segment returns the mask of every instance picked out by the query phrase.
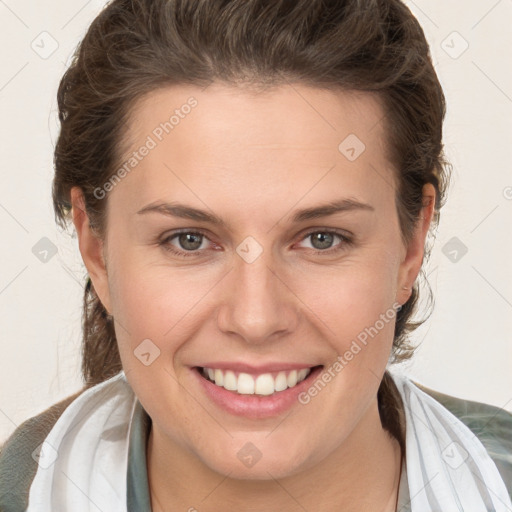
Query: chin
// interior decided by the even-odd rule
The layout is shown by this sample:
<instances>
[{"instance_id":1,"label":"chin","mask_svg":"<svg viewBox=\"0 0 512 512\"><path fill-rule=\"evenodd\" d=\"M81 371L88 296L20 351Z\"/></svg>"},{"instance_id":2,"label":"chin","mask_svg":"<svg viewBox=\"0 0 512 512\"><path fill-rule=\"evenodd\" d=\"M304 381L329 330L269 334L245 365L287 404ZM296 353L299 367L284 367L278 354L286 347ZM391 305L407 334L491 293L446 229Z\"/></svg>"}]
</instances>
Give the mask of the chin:
<instances>
[{"instance_id":1,"label":"chin","mask_svg":"<svg viewBox=\"0 0 512 512\"><path fill-rule=\"evenodd\" d=\"M229 478L241 480L256 480L261 481L285 478L301 472L309 467L306 461L292 460L289 452L285 452L277 453L273 451L272 455L260 452L257 448L248 441L242 448L235 451L235 456L227 458L225 454L218 458L207 458L201 457L202 462L213 471ZM265 450L269 451L270 447Z\"/></svg>"}]
</instances>

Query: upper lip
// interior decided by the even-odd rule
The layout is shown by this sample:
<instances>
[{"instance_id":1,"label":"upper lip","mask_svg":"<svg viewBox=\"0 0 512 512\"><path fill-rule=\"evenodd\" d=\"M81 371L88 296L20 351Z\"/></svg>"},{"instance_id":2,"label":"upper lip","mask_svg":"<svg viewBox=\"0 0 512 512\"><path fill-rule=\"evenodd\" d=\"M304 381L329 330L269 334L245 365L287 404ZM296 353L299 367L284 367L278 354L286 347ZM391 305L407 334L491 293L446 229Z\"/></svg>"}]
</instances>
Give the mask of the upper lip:
<instances>
[{"instance_id":1,"label":"upper lip","mask_svg":"<svg viewBox=\"0 0 512 512\"><path fill-rule=\"evenodd\" d=\"M298 370L306 368L312 368L319 365L314 365L307 363L270 362L263 365L257 365L240 362L230 362L220 361L218 362L207 362L198 366L213 369L230 370L252 374L260 374L273 372Z\"/></svg>"}]
</instances>

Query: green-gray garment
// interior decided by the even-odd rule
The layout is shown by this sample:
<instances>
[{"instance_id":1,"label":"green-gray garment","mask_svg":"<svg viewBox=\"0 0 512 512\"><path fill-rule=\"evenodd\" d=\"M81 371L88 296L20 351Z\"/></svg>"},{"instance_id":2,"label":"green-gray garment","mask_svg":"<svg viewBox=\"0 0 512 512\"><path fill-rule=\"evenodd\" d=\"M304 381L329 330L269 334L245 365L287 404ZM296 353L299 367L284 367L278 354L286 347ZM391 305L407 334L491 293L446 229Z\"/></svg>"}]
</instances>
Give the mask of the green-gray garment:
<instances>
[{"instance_id":1,"label":"green-gray garment","mask_svg":"<svg viewBox=\"0 0 512 512\"><path fill-rule=\"evenodd\" d=\"M0 452L0 512L25 512L28 505L29 490L37 470L37 463L32 457L32 452L42 443L61 414L77 395L73 395L20 425L5 443ZM502 409L487 404L456 398L427 388L413 381L418 387L438 401L464 423L480 440L495 463L512 499L512 414ZM137 400L130 437L127 480L127 503L129 512L151 512L146 463L146 447L152 421ZM407 469L404 459L399 489L398 512L410 512L410 499L407 482ZM196 509L201 510L197 504Z\"/></svg>"}]
</instances>

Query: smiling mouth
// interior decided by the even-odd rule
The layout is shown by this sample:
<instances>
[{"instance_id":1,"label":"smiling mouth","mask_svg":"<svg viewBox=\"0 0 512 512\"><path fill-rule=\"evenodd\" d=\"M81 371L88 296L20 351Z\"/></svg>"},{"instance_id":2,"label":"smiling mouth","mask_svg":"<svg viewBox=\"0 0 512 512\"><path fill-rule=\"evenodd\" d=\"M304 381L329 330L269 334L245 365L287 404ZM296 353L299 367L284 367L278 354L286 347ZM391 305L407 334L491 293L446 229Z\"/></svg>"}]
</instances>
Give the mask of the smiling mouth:
<instances>
[{"instance_id":1,"label":"smiling mouth","mask_svg":"<svg viewBox=\"0 0 512 512\"><path fill-rule=\"evenodd\" d=\"M254 376L248 373L202 367L195 368L203 378L211 382L217 386L241 395L254 395L269 396L294 387L309 377L314 370L323 366L321 365L317 366L296 370L265 373Z\"/></svg>"}]
</instances>

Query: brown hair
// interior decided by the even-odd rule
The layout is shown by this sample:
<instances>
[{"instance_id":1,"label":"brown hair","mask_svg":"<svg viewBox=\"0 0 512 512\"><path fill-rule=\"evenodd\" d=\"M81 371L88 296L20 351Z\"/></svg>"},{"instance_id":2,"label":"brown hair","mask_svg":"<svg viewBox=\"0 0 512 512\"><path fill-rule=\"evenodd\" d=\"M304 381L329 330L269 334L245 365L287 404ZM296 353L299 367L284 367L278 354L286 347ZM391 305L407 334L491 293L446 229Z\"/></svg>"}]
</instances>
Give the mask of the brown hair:
<instances>
[{"instance_id":1,"label":"brown hair","mask_svg":"<svg viewBox=\"0 0 512 512\"><path fill-rule=\"evenodd\" d=\"M396 201L402 236L405 243L409 242L422 205L422 186L427 183L433 184L437 192L433 226L437 226L444 199L450 167L443 154L442 127L445 114L445 98L433 66L423 30L408 8L400 0L307 0L266 2L262 0L112 0L90 26L59 86L58 103L61 129L55 151L55 177L53 185L53 200L57 223L64 227L70 214L70 187L81 186L90 221L101 238L106 230L105 210L106 200L95 197L94 190L107 182L121 163L121 149L131 108L142 96L158 88L174 84L209 85L215 80L265 89L291 82L327 89L367 91L378 94L386 114L383 123L386 128L388 155L396 170ZM96 384L119 372L121 368L114 327L88 278L85 288L83 323L83 376L87 386ZM412 322L420 293L416 282L411 297L397 314L391 362L397 362L410 358L414 350L407 335L425 320ZM380 389L379 398L387 397L385 390ZM382 387L389 381L384 377Z\"/></svg>"}]
</instances>

